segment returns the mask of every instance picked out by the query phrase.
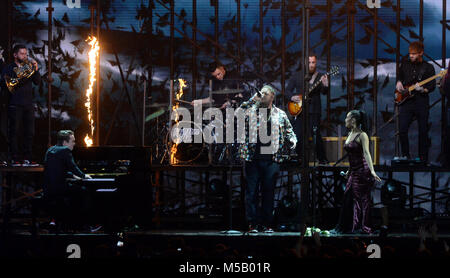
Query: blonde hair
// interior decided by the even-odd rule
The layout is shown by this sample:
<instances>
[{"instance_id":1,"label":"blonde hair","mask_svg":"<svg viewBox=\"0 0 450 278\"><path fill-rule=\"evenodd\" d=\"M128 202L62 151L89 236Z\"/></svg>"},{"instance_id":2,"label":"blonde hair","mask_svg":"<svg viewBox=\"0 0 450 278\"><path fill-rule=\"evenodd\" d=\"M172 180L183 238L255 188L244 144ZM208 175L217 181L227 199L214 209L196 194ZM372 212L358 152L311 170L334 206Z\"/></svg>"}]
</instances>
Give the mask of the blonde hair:
<instances>
[{"instance_id":1,"label":"blonde hair","mask_svg":"<svg viewBox=\"0 0 450 278\"><path fill-rule=\"evenodd\" d=\"M275 89L270 85L264 85L261 90L261 92L265 89L266 89L270 92L275 95L276 93Z\"/></svg>"}]
</instances>

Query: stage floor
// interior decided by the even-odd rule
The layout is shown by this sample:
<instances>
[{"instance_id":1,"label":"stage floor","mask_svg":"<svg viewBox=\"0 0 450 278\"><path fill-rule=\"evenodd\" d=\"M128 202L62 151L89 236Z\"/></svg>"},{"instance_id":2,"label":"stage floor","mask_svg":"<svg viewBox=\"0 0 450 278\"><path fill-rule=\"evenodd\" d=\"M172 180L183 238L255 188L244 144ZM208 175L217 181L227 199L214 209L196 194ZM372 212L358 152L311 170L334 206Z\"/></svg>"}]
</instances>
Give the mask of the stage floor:
<instances>
[{"instance_id":1,"label":"stage floor","mask_svg":"<svg viewBox=\"0 0 450 278\"><path fill-rule=\"evenodd\" d=\"M259 259L298 258L298 254L295 250L299 244L300 232L282 232L249 234L240 232L235 234L229 234L216 230L146 230L118 233L107 233L103 232L91 233L66 233L54 234L41 229L39 234L33 236L28 230L11 230L9 234L0 236L0 257L13 258L69 258L69 246L77 245L81 250L83 258L116 258L187 259L229 258L246 259L250 258ZM329 236L321 236L320 241L323 247L321 252L329 253L336 257L359 258L367 258L370 254L368 247L374 244L379 246L382 251L382 257L409 257L414 258L420 256L418 252L420 240L417 233L390 233L385 237L381 237L377 234L370 235L364 234L344 234ZM426 240L427 247L434 248L433 255L444 256L442 251L445 242L449 242L450 233L438 233L439 243L435 243L429 234ZM316 253L317 243L313 237L307 235L302 242L310 250L307 257L322 256L323 254Z\"/></svg>"},{"instance_id":2,"label":"stage floor","mask_svg":"<svg viewBox=\"0 0 450 278\"><path fill-rule=\"evenodd\" d=\"M208 238L216 237L219 238L227 237L240 238L250 237L267 238L281 237L286 238L300 238L300 232L280 232L266 233L262 232L256 233L251 233L233 230L231 231L207 230L148 230L146 231L124 232L122 235L134 237L152 237L156 238L165 237ZM76 232L72 233L62 232L57 234L51 233L44 229L39 232L39 237L107 237L116 236L117 234L101 232L89 233L91 232ZM330 235L321 235L321 239L332 238L380 238L378 233L371 234L349 233L342 233L344 234ZM417 233L404 233L395 232L387 234L387 238L417 238L419 237ZM31 237L32 235L30 231L13 231L10 236L18 236ZM438 238L450 238L450 233L437 233ZM304 238L311 238L311 236L307 236Z\"/></svg>"}]
</instances>

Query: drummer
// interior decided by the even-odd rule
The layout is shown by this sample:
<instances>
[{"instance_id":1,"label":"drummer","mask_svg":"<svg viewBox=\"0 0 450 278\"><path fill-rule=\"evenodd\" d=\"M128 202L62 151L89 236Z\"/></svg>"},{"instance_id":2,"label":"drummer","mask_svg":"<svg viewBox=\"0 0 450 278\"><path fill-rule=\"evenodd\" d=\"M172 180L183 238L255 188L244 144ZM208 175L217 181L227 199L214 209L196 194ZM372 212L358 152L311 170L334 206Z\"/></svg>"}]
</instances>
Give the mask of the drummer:
<instances>
[{"instance_id":1,"label":"drummer","mask_svg":"<svg viewBox=\"0 0 450 278\"><path fill-rule=\"evenodd\" d=\"M228 89L232 90L239 89L239 84L241 79L239 75L235 72L227 71L224 65L219 62L212 62L208 68L208 72L214 77L212 81L212 91L222 91ZM238 103L242 101L245 97L245 93L240 93L233 95L220 93L216 94L212 93L212 102L213 106L224 110L225 108L229 107L234 103ZM204 105L212 103L210 97L194 100L190 103L193 105Z\"/></svg>"}]
</instances>

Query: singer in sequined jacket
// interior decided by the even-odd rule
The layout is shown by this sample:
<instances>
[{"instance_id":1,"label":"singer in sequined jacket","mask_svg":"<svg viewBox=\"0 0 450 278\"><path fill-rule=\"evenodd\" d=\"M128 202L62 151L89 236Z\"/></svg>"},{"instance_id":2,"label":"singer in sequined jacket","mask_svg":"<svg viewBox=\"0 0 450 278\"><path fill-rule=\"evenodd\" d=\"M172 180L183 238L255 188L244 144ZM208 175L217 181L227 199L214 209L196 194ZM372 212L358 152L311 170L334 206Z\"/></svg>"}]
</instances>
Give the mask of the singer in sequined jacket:
<instances>
[{"instance_id":1,"label":"singer in sequined jacket","mask_svg":"<svg viewBox=\"0 0 450 278\"><path fill-rule=\"evenodd\" d=\"M291 124L285 112L274 105L272 105L269 118L273 121L273 125L278 126L278 135L273 143L275 147L276 151L272 156L272 161L279 163L285 161L288 157L288 151L292 146L297 144L297 138L294 132ZM239 151L240 158L245 161L252 161L256 151L256 143L249 143L257 141L255 140L256 132L251 133L249 126L249 116L252 112L256 113L256 111L259 107L258 102L254 100L256 93L249 101L242 103L236 111L237 114L240 109L243 109L247 115L245 119L245 142L240 144ZM259 129L260 120L256 122L257 129Z\"/></svg>"}]
</instances>

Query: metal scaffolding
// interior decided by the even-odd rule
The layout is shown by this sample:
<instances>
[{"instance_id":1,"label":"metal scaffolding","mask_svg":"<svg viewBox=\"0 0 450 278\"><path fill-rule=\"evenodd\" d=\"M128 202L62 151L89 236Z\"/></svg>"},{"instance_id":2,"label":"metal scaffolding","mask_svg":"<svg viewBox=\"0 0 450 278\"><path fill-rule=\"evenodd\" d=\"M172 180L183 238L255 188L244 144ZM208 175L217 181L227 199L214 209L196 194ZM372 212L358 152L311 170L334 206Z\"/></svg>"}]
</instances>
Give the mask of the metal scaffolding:
<instances>
[{"instance_id":1,"label":"metal scaffolding","mask_svg":"<svg viewBox=\"0 0 450 278\"><path fill-rule=\"evenodd\" d=\"M309 48L309 39L310 29L299 24L290 28L298 31L304 29L304 34L287 42L289 14L294 14L305 22L309 22L309 16L305 19L306 13L303 3L308 1L302 1L301 10L290 10L289 4L294 1L283 0L273 1L253 1L257 4L258 24L255 25L258 41L254 48L259 52L254 54L256 62L253 68L245 62L245 38L242 34L242 0L235 0L236 8L235 22L233 26L236 31L234 39L236 48L231 51L220 40L220 0L211 1L214 11L214 34L208 34L201 30L198 21L199 0L192 0L192 21L188 21L185 16L176 12L176 0L148 0L147 19L151 27L144 30L143 25L136 34L136 38L144 37L149 45L147 51L146 86L144 86L144 110L141 127L136 111L131 111L133 124L129 125L135 129L144 146L145 126L145 101L152 92L153 73L156 67L153 63L154 57L152 43L156 36L152 27L155 23L152 17L163 18L155 10L155 3L168 13L169 33L168 37L169 47L168 67L171 96L174 95L174 80L178 77L176 52L178 40L176 34L181 36L184 41L188 43L192 50L191 63L191 90L193 98L198 98L197 83L202 80L199 75L198 62L201 52L211 60L218 60L222 57L229 59L236 65L236 70L241 74L245 71L256 77L262 82L274 85L272 80L265 73L265 67L281 56L280 67L277 71L277 80L281 81L279 86L273 86L281 92L281 99L284 105L286 91L287 73L289 69L288 49L298 42L302 42L301 50L296 60L302 61L303 73L307 68L308 57L304 50ZM395 12L395 23L389 23L382 19L377 10L368 8L363 0L348 0L344 1L326 0L322 7L310 6L317 13L326 14L325 24L326 28L325 37L316 42L312 42L312 50L324 44L323 58L326 58L326 68L329 72L332 62L332 52L336 36L341 31L345 31L346 53L346 94L342 98L346 103L347 111L355 108L355 95L356 31L359 26L371 35L373 46L373 79L371 80L373 100L372 105L372 136L376 135L390 123L395 121L395 154L399 155L399 136L398 107L396 106L392 117L383 124L379 125L379 88L378 81L379 49L380 45L386 47L395 58L397 77L401 58L401 42L411 43L410 39L402 35L401 0L391 1ZM96 128L95 145L107 144L122 106L126 101L131 106L133 97L127 85L137 53L134 53L127 71L123 69L116 46L112 44L115 65L118 69L123 89L114 108L105 136L100 135L101 118L100 77L97 81L96 98ZM52 97L53 71L52 66L55 58L52 54L54 29L53 14L54 9L52 0L48 0L48 26L47 69L48 146L52 145ZM279 26L281 33L279 48L273 54L265 49L264 24L268 5L277 1L281 22ZM322 189L312 187L310 192L310 174L316 170L309 168L309 144L304 140L302 163L303 161L301 194L302 198L302 213L307 213L308 199L312 194L312 207L315 208L315 192ZM95 27L98 40L102 30L111 31L107 14L98 0L92 5L91 35ZM426 53L423 54L430 62L442 68L446 68L446 34L449 24L446 16L447 0L442 0L442 63L439 63ZM7 57L11 59L13 39L13 0L8 0L0 4L8 9ZM431 105L430 109L437 104L441 103L441 147L448 137L445 133L446 123L446 100L444 94L440 99ZM332 120L331 91L329 86L326 97L326 133L330 136L333 130L330 125ZM424 41L423 27L424 23L424 0L419 0L419 40ZM333 11L334 4L342 4L345 9L341 16L342 24L333 30L336 15ZM387 27L395 36L395 45L388 43L379 32L382 27ZM177 175L177 190L181 189L181 195L185 196L184 185L186 177ZM436 177L433 171L431 184L432 194L436 193ZM176 20L191 28L191 33L177 27ZM413 173L409 171L411 193L415 187ZM202 41L210 44L212 52L205 51ZM363 14L371 19L363 22L356 16ZM410 207L416 204L414 200L418 196L410 195ZM97 62L97 74L100 76L100 55ZM433 214L435 199L434 194L432 198ZM94 9L96 13L94 24ZM305 129L305 135L310 131ZM186 208L183 203L182 210Z\"/></svg>"}]
</instances>

